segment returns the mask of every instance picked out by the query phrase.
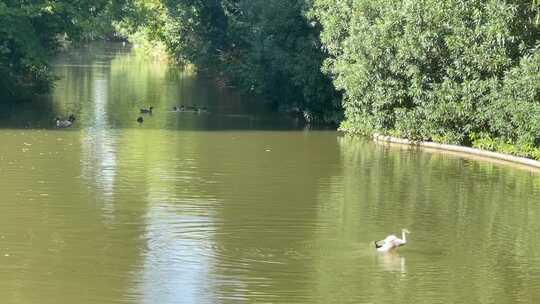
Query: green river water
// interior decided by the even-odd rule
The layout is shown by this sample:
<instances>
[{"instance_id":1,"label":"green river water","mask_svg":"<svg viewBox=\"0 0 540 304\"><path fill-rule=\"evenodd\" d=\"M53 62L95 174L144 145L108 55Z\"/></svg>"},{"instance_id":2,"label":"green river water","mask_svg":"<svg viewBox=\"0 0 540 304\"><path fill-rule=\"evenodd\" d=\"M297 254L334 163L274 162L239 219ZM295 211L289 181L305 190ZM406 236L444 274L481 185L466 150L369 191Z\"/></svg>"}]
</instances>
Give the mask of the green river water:
<instances>
[{"instance_id":1,"label":"green river water","mask_svg":"<svg viewBox=\"0 0 540 304\"><path fill-rule=\"evenodd\" d=\"M540 173L522 168L445 153L378 144L362 138L349 138L335 131L310 129L286 115L270 112L254 100L241 97L161 63L138 59L125 46L105 44L63 54L53 64L60 78L51 97L29 103L0 103L0 303L12 304L33 303L507 303L540 303ZM397 232L409 228L408 244L392 254L378 254L371 242ZM72 113L78 117L73 129L54 129L54 117ZM206 106L210 112L201 114L169 112L170 107L180 104ZM136 121L140 107L154 106L154 113L140 126Z\"/></svg>"}]
</instances>

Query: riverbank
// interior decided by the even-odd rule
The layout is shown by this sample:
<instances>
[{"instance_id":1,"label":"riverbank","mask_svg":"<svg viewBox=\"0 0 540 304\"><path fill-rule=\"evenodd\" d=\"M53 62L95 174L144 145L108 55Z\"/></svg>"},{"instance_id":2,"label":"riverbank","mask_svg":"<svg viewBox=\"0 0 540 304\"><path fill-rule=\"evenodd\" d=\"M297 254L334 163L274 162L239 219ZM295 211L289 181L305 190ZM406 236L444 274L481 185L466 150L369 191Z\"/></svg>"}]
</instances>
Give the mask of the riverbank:
<instances>
[{"instance_id":1,"label":"riverbank","mask_svg":"<svg viewBox=\"0 0 540 304\"><path fill-rule=\"evenodd\" d=\"M433 142L417 141L377 134L372 135L373 140L379 142L384 142L397 144L414 146L441 150L455 152L476 156L514 163L540 169L540 162L535 160L522 157L519 157L507 154L495 152L468 147L455 145L443 144Z\"/></svg>"}]
</instances>

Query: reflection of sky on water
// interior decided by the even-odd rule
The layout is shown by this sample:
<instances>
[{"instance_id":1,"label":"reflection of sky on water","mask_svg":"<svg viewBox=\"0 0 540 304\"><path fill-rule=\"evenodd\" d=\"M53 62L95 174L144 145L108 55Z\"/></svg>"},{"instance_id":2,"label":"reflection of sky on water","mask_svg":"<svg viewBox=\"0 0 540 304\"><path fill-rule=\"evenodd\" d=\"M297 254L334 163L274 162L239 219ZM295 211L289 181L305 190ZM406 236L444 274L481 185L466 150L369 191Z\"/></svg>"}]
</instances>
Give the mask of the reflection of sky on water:
<instances>
[{"instance_id":1,"label":"reflection of sky on water","mask_svg":"<svg viewBox=\"0 0 540 304\"><path fill-rule=\"evenodd\" d=\"M155 207L148 209L145 240L147 241L147 251L144 255L144 260L140 277L143 281L138 284L140 289L136 293L141 294L142 303L212 303L211 297L212 291L209 275L212 253L210 243L207 236L203 236L196 232L192 234L190 230L197 226L208 227L208 218L202 216L182 215L175 212L171 212L167 206Z\"/></svg>"},{"instance_id":2,"label":"reflection of sky on water","mask_svg":"<svg viewBox=\"0 0 540 304\"><path fill-rule=\"evenodd\" d=\"M82 130L82 134L81 138L82 156L81 162L84 177L96 184L97 189L102 191L96 196L103 201L95 203L103 203L104 218L108 221L112 221L114 216L114 186L117 166L116 153L116 144L115 137L108 125L107 121L108 85L108 81L105 74L95 71L92 77L92 102L88 103L93 107L88 113L86 117L88 127Z\"/></svg>"}]
</instances>

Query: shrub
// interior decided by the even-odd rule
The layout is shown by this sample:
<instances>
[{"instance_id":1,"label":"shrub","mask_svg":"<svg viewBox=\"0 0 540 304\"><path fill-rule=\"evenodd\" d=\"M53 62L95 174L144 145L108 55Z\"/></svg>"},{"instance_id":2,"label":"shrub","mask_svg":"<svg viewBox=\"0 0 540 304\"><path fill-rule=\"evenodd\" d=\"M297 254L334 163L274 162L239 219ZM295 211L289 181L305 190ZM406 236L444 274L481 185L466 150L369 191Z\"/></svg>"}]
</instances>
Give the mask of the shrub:
<instances>
[{"instance_id":1,"label":"shrub","mask_svg":"<svg viewBox=\"0 0 540 304\"><path fill-rule=\"evenodd\" d=\"M344 91L345 120L340 127L344 130L387 133L395 131L404 137L458 144L471 145L471 134L487 134L476 146L511 150L499 142L520 147L511 153L532 155L527 147L538 147L540 143L540 70L538 45L540 34L536 20L537 8L525 1L472 0L468 1L450 0L361 0L355 1L315 0L312 15L323 27L321 39L330 57L325 61L324 70L331 76L337 89Z\"/></svg>"}]
</instances>

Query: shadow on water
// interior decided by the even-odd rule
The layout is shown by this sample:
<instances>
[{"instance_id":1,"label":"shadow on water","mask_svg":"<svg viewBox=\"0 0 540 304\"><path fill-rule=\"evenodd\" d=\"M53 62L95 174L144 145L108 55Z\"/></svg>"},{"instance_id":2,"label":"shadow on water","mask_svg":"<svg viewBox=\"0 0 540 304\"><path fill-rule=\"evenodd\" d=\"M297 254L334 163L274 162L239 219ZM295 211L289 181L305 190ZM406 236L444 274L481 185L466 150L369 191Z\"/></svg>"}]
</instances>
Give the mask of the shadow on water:
<instances>
[{"instance_id":1,"label":"shadow on water","mask_svg":"<svg viewBox=\"0 0 540 304\"><path fill-rule=\"evenodd\" d=\"M32 101L18 102L0 101L0 128L9 129L34 129L51 128L55 126L54 118L55 118L56 112L50 98L43 97Z\"/></svg>"}]
</instances>

